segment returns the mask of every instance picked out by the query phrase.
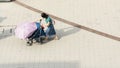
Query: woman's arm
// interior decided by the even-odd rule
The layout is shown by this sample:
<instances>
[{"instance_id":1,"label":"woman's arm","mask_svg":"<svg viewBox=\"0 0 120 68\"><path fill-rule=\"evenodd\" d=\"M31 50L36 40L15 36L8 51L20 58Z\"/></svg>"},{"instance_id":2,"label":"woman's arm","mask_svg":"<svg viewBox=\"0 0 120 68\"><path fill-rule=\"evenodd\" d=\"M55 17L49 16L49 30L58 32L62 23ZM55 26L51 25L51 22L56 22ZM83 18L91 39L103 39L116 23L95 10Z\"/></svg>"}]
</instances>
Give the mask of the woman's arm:
<instances>
[{"instance_id":1,"label":"woman's arm","mask_svg":"<svg viewBox=\"0 0 120 68\"><path fill-rule=\"evenodd\" d=\"M46 27L47 27L51 24L50 23L51 22L46 23Z\"/></svg>"}]
</instances>

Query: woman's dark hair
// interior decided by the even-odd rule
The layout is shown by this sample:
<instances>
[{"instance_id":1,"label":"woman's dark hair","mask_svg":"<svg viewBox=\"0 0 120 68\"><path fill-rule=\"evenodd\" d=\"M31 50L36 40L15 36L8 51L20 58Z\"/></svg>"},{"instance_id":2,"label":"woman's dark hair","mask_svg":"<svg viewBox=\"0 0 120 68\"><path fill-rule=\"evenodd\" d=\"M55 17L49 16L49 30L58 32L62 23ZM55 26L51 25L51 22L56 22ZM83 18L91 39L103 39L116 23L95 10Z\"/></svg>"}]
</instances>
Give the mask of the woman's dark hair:
<instances>
[{"instance_id":1,"label":"woman's dark hair","mask_svg":"<svg viewBox=\"0 0 120 68\"><path fill-rule=\"evenodd\" d=\"M41 17L46 18L48 18L49 14L48 16L46 13L41 13Z\"/></svg>"}]
</instances>

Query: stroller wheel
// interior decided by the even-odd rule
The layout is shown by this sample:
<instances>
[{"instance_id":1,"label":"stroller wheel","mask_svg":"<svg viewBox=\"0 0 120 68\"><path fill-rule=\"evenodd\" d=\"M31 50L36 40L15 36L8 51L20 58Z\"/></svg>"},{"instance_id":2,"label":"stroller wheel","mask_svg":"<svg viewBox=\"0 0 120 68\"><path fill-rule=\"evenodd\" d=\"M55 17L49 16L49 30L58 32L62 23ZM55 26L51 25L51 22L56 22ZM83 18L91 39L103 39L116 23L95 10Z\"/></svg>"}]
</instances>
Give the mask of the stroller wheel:
<instances>
[{"instance_id":1,"label":"stroller wheel","mask_svg":"<svg viewBox=\"0 0 120 68\"><path fill-rule=\"evenodd\" d=\"M43 43L43 39L40 37L36 39L35 39L37 43L43 44L41 43Z\"/></svg>"},{"instance_id":2,"label":"stroller wheel","mask_svg":"<svg viewBox=\"0 0 120 68\"><path fill-rule=\"evenodd\" d=\"M40 40L41 45L43 43L43 39L42 38L39 38Z\"/></svg>"},{"instance_id":3,"label":"stroller wheel","mask_svg":"<svg viewBox=\"0 0 120 68\"><path fill-rule=\"evenodd\" d=\"M32 46L33 42L32 40L28 41L27 42L27 46Z\"/></svg>"},{"instance_id":4,"label":"stroller wheel","mask_svg":"<svg viewBox=\"0 0 120 68\"><path fill-rule=\"evenodd\" d=\"M43 39L42 38L38 38L37 41L38 43L42 44L43 43Z\"/></svg>"}]
</instances>

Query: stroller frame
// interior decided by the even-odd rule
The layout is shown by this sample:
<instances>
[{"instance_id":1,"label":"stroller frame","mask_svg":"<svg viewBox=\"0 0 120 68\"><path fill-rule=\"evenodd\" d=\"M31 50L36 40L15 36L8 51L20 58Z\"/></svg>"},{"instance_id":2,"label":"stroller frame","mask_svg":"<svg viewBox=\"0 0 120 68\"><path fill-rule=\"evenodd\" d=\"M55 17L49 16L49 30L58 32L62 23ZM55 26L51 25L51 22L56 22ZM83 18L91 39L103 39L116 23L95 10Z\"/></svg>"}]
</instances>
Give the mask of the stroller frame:
<instances>
[{"instance_id":1,"label":"stroller frame","mask_svg":"<svg viewBox=\"0 0 120 68\"><path fill-rule=\"evenodd\" d=\"M44 31L43 28L38 28L40 29L36 29L32 35L27 38L28 40L27 41L27 45L30 46L33 44L33 40L34 40L39 43L42 44L45 37L46 36ZM44 32L43 36L42 33L42 32Z\"/></svg>"}]
</instances>

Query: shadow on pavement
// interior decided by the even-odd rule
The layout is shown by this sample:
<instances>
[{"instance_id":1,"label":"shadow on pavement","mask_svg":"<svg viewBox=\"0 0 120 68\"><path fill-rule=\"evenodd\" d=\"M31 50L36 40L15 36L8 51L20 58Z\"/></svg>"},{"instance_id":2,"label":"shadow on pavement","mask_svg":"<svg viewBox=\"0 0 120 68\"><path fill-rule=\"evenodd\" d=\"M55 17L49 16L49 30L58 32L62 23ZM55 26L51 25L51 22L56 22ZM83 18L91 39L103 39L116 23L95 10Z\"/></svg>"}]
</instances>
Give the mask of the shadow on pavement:
<instances>
[{"instance_id":1,"label":"shadow on pavement","mask_svg":"<svg viewBox=\"0 0 120 68\"><path fill-rule=\"evenodd\" d=\"M75 27L67 27L69 28L64 28L59 30L55 30L57 31L57 34L59 38L60 39L65 36L67 36L75 33L79 31L81 29L79 29Z\"/></svg>"},{"instance_id":2,"label":"shadow on pavement","mask_svg":"<svg viewBox=\"0 0 120 68\"><path fill-rule=\"evenodd\" d=\"M13 64L0 64L0 68L80 68L78 63L74 62L49 62L39 63L41 62L37 63L33 62L34 63L27 63Z\"/></svg>"},{"instance_id":3,"label":"shadow on pavement","mask_svg":"<svg viewBox=\"0 0 120 68\"><path fill-rule=\"evenodd\" d=\"M68 28L59 29L61 30L56 30L58 38L59 41L62 37L70 35L75 33L79 31L80 31L80 29L75 27L66 27ZM53 40L54 40L54 36L51 36L48 41L46 41L42 44L45 44Z\"/></svg>"},{"instance_id":4,"label":"shadow on pavement","mask_svg":"<svg viewBox=\"0 0 120 68\"><path fill-rule=\"evenodd\" d=\"M7 18L8 17L0 17L0 23Z\"/></svg>"},{"instance_id":5,"label":"shadow on pavement","mask_svg":"<svg viewBox=\"0 0 120 68\"><path fill-rule=\"evenodd\" d=\"M0 40L11 36L14 35L14 31L13 30L15 29L2 29L2 31L0 31Z\"/></svg>"}]
</instances>

